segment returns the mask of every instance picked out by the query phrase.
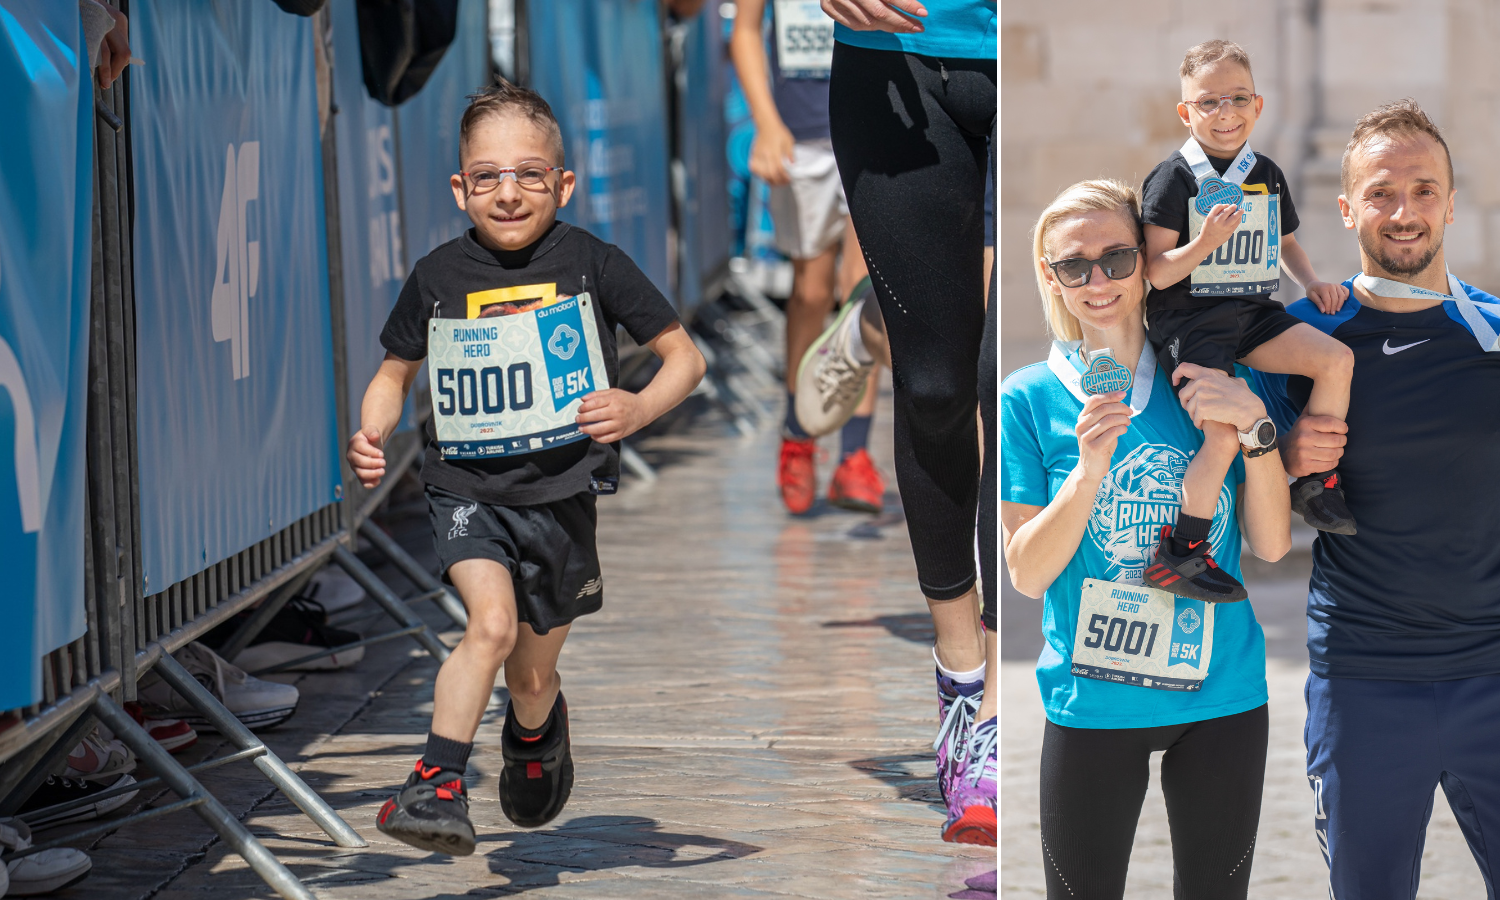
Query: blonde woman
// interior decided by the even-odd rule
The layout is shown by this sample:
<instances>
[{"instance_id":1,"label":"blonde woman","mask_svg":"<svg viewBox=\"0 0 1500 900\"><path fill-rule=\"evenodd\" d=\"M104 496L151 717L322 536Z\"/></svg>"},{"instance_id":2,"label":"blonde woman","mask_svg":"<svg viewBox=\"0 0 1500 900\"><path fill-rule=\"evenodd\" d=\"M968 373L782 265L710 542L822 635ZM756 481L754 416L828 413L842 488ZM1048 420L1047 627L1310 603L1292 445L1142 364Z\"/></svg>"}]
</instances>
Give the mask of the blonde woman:
<instances>
[{"instance_id":1,"label":"blonde woman","mask_svg":"<svg viewBox=\"0 0 1500 900\"><path fill-rule=\"evenodd\" d=\"M1038 283L1054 341L1049 361L1020 369L1005 380L1001 393L1001 525L1010 578L1021 593L1044 600L1045 646L1036 671L1048 719L1041 761L1041 831L1049 897L1117 898L1123 895L1133 837L1147 786L1149 754L1163 750L1162 781L1171 828L1177 899L1246 897L1259 814L1267 741L1264 639L1249 602L1210 603L1142 586L1164 531L1176 520L1184 471L1204 439L1196 424L1206 420L1231 423L1246 433L1267 417L1262 401L1239 379L1186 363L1172 372L1157 365L1143 325L1145 282L1138 193L1115 181L1097 179L1070 186L1041 214L1033 237ZM1289 549L1289 498L1273 432L1254 437L1226 480L1199 565L1237 577L1242 538L1259 557L1275 561ZM1171 386L1180 378L1192 379L1177 401Z\"/></svg>"}]
</instances>

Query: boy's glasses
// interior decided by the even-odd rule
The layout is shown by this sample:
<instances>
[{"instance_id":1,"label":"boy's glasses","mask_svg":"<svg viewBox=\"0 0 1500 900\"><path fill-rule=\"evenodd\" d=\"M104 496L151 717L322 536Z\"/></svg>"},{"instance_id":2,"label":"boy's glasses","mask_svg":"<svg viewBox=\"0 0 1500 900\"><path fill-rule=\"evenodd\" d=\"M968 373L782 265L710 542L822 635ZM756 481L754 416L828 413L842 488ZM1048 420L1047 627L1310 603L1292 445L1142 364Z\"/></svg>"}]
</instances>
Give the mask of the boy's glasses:
<instances>
[{"instance_id":1,"label":"boy's glasses","mask_svg":"<svg viewBox=\"0 0 1500 900\"><path fill-rule=\"evenodd\" d=\"M1208 97L1193 101L1181 101L1187 105L1195 108L1205 116L1214 114L1226 103L1236 108L1245 108L1259 95L1242 93L1215 97Z\"/></svg>"},{"instance_id":2,"label":"boy's glasses","mask_svg":"<svg viewBox=\"0 0 1500 900\"><path fill-rule=\"evenodd\" d=\"M1096 259L1072 258L1047 263L1063 286L1073 288L1082 286L1090 279L1093 268L1098 265L1108 279L1119 280L1129 277L1135 273L1140 247L1132 247L1112 251Z\"/></svg>"},{"instance_id":3,"label":"boy's glasses","mask_svg":"<svg viewBox=\"0 0 1500 900\"><path fill-rule=\"evenodd\" d=\"M496 189L506 177L513 178L518 185L524 188L533 188L545 184L547 173L564 170L562 166L527 165L519 168L481 166L460 174L469 180L472 194L482 194Z\"/></svg>"}]
</instances>

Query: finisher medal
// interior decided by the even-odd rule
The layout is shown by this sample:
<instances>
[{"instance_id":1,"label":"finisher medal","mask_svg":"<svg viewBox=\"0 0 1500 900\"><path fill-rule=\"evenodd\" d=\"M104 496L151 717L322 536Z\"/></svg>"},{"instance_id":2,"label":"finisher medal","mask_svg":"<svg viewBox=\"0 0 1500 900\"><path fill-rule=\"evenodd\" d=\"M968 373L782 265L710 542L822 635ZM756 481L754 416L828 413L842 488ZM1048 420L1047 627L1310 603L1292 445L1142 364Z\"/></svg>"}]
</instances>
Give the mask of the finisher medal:
<instances>
[{"instance_id":1,"label":"finisher medal","mask_svg":"<svg viewBox=\"0 0 1500 900\"><path fill-rule=\"evenodd\" d=\"M1132 373L1111 357L1109 347L1088 354L1089 366L1082 376L1081 385L1086 393L1093 395L1130 390L1132 383Z\"/></svg>"}]
</instances>

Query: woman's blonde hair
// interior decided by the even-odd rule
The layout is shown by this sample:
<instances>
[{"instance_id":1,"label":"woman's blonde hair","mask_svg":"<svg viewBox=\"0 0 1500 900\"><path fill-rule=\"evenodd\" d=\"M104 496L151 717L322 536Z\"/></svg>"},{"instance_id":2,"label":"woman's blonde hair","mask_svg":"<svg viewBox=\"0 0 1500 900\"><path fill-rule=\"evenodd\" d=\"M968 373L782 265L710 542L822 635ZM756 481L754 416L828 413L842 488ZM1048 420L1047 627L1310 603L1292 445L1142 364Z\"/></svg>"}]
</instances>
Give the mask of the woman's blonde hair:
<instances>
[{"instance_id":1,"label":"woman's blonde hair","mask_svg":"<svg viewBox=\"0 0 1500 900\"><path fill-rule=\"evenodd\" d=\"M1067 341L1079 340L1083 337L1078 320L1066 309L1061 295L1050 291L1040 260L1049 257L1047 242L1050 233L1057 224L1073 215L1094 211L1115 211L1127 216L1139 244L1142 239L1139 195L1136 189L1114 179L1093 179L1079 182L1063 190L1042 212L1033 230L1034 249L1033 262L1049 328L1057 338Z\"/></svg>"}]
</instances>

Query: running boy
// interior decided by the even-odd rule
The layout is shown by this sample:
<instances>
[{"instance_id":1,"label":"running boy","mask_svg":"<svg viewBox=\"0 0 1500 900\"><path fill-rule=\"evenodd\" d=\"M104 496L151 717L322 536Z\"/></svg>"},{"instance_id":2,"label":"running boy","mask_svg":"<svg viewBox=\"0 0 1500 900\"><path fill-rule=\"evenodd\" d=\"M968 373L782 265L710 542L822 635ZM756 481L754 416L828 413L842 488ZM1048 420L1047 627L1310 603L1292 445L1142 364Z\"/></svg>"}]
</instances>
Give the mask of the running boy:
<instances>
[{"instance_id":1,"label":"running boy","mask_svg":"<svg viewBox=\"0 0 1500 900\"><path fill-rule=\"evenodd\" d=\"M1314 380L1308 410L1343 420L1347 413L1354 355L1345 346L1286 312L1270 295L1278 289L1281 265L1325 315L1338 312L1349 292L1344 286L1320 281L1294 235L1299 222L1284 174L1273 161L1252 151L1249 140L1265 100L1255 93L1249 55L1233 41L1211 40L1190 48L1180 67L1182 99L1176 111L1191 135L1182 148L1153 170L1142 185L1147 276L1154 288L1147 300L1147 327L1155 350L1171 359L1173 384L1185 406L1192 396L1193 366L1235 372L1236 360L1266 372L1300 375ZM1146 583L1185 597L1214 602L1233 602L1247 597L1242 585L1219 570L1210 557L1209 529L1237 448L1253 454L1275 447L1275 426L1264 418L1243 434L1224 422L1198 421L1206 440L1187 468L1176 526L1162 528L1155 564L1146 570ZM1343 534L1355 533L1336 469L1297 479L1292 486L1292 506L1313 528Z\"/></svg>"},{"instance_id":2,"label":"running boy","mask_svg":"<svg viewBox=\"0 0 1500 900\"><path fill-rule=\"evenodd\" d=\"M407 390L428 356L435 400L423 469L438 558L469 612L468 631L438 673L427 749L401 791L380 809L379 830L425 851L469 855L476 845L462 776L501 664L510 695L501 742L500 801L505 815L518 826L537 827L559 815L574 781L566 709L555 664L572 622L602 605L602 580L595 545L595 495L615 492L621 441L681 402L701 380L706 364L665 298L621 250L555 218L574 190L574 173L565 169L562 135L550 107L537 93L504 83L473 96L460 125L461 172L450 177L454 197L474 228L416 263L380 337L387 353L362 402L360 431L349 440L348 459L361 484L372 488L386 472L382 443L398 424ZM661 357L660 369L639 395L610 387L617 380L616 325Z\"/></svg>"}]
</instances>

